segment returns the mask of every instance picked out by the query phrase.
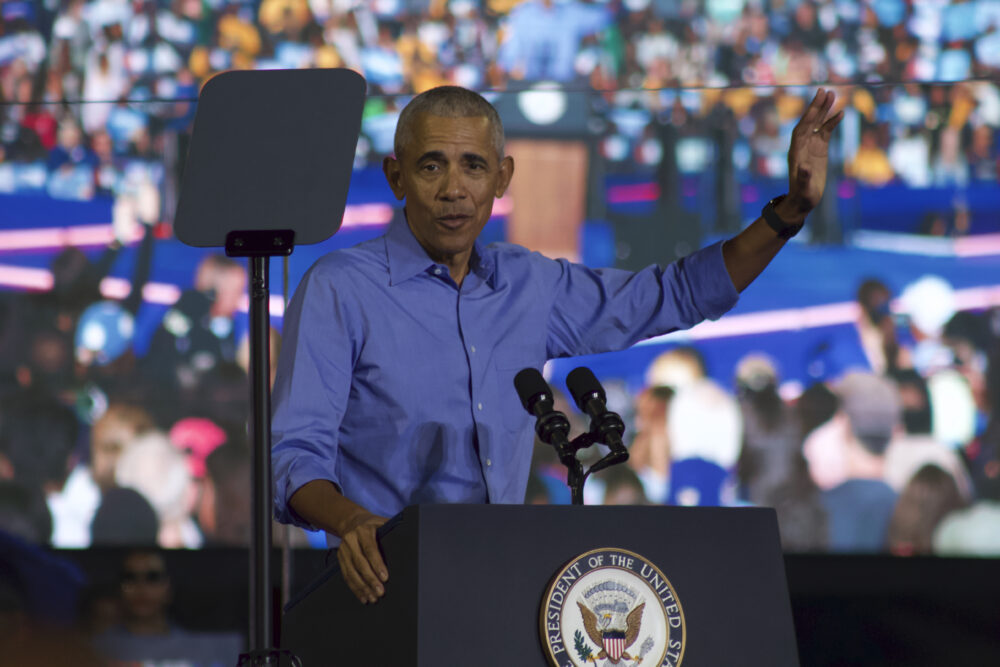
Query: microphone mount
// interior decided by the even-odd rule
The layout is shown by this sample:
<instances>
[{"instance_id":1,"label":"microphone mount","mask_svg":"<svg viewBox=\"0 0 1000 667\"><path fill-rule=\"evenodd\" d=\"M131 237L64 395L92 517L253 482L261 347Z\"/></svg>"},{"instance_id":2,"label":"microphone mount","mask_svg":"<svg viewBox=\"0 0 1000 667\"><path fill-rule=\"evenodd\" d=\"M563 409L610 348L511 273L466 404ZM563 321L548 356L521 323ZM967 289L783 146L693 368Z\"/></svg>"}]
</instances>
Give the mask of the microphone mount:
<instances>
[{"instance_id":1,"label":"microphone mount","mask_svg":"<svg viewBox=\"0 0 1000 667\"><path fill-rule=\"evenodd\" d=\"M535 431L541 441L554 447L560 460L567 468L567 483L571 491L572 505L583 505L583 491L586 480L590 474L627 460L629 456L621 437L624 431L624 424L619 415L606 409L604 392L590 370L582 367L571 372L586 371L590 378L584 378L585 392L578 397L574 389L576 383L571 384L568 376L567 382L580 409L591 415L591 429L569 441L569 423L565 414L554 409L554 400L551 390L538 370L528 367L519 372L513 382L525 409L536 418ZM611 451L585 471L577 453L596 444L605 444Z\"/></svg>"}]
</instances>

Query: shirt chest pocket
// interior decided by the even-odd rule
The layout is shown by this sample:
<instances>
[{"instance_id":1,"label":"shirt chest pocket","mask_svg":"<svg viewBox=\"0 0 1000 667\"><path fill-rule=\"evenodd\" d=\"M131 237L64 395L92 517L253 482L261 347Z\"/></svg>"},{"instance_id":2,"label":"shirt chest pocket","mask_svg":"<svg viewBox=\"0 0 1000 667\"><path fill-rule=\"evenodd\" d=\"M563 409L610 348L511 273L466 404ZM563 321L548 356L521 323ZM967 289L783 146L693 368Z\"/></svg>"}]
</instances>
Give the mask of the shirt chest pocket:
<instances>
[{"instance_id":1,"label":"shirt chest pocket","mask_svg":"<svg viewBox=\"0 0 1000 667\"><path fill-rule=\"evenodd\" d=\"M530 416L523 406L515 388L514 381L515 376L523 369L532 368L541 371L544 361L544 355L532 355L529 351L521 350L498 350L493 359L497 396L504 418L504 424L510 432L515 433L524 429L529 424Z\"/></svg>"}]
</instances>

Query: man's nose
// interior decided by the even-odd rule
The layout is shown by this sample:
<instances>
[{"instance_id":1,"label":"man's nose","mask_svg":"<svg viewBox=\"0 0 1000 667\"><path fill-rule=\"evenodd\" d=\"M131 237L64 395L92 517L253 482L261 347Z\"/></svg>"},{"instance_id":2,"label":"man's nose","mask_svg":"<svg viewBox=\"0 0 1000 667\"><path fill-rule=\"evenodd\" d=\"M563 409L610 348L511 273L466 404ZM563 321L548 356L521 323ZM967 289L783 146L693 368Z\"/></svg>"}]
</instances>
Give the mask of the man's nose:
<instances>
[{"instance_id":1,"label":"man's nose","mask_svg":"<svg viewBox=\"0 0 1000 667\"><path fill-rule=\"evenodd\" d=\"M451 166L445 170L444 178L443 176L439 193L441 198L449 201L463 199L467 194L466 184L461 169L456 166Z\"/></svg>"}]
</instances>

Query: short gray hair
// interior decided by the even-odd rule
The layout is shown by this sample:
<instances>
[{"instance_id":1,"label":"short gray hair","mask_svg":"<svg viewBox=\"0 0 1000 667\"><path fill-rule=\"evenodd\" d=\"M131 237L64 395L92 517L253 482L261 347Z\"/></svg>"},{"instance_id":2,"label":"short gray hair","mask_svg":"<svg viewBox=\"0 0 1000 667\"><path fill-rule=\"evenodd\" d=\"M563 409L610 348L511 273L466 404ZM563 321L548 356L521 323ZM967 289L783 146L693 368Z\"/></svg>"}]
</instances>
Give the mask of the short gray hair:
<instances>
[{"instance_id":1,"label":"short gray hair","mask_svg":"<svg viewBox=\"0 0 1000 667\"><path fill-rule=\"evenodd\" d=\"M504 132L501 120L495 108L478 93L458 86L440 86L423 92L412 99L401 112L398 120L394 137L394 151L398 159L402 152L402 148L413 140L413 123L421 114L450 118L484 117L488 119L492 133L493 143L499 158L503 157Z\"/></svg>"}]
</instances>

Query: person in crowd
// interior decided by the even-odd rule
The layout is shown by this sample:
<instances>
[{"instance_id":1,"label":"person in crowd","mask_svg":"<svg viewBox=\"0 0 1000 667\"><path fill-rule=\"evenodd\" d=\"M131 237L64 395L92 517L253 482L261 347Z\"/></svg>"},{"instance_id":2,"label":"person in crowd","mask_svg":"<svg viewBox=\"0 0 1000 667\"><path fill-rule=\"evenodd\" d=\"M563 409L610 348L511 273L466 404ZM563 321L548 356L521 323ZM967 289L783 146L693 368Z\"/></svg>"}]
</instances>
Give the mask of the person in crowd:
<instances>
[{"instance_id":1,"label":"person in crowd","mask_svg":"<svg viewBox=\"0 0 1000 667\"><path fill-rule=\"evenodd\" d=\"M736 500L735 468L740 455L743 435L743 422L736 399L712 380L701 379L680 390L671 401L667 414L668 434L671 445L671 462L668 504L689 506L700 505L714 506L732 504Z\"/></svg>"},{"instance_id":2,"label":"person in crowd","mask_svg":"<svg viewBox=\"0 0 1000 667\"><path fill-rule=\"evenodd\" d=\"M94 483L102 490L106 490L116 485L115 474L118 461L124 452L140 437L154 430L155 425L151 415L143 407L123 402L116 402L109 405L102 415L98 417L91 428L89 471Z\"/></svg>"},{"instance_id":3,"label":"person in crowd","mask_svg":"<svg viewBox=\"0 0 1000 667\"><path fill-rule=\"evenodd\" d=\"M874 278L870 278L863 281L857 290L856 301L859 307L859 315L856 326L860 342L871 371L877 374L883 374L911 367L910 352L904 341L901 341L896 321L891 310L892 294L886 283Z\"/></svg>"},{"instance_id":4,"label":"person in crowd","mask_svg":"<svg viewBox=\"0 0 1000 667\"><path fill-rule=\"evenodd\" d=\"M951 477L962 498L969 500L973 492L966 470L956 450L934 437L931 398L926 381L915 370L907 369L892 374L891 379L897 384L902 410L903 432L893 439L885 454L885 479L897 493L901 492L917 472L927 465L933 465L946 471Z\"/></svg>"},{"instance_id":5,"label":"person in crowd","mask_svg":"<svg viewBox=\"0 0 1000 667\"><path fill-rule=\"evenodd\" d=\"M150 503L140 492L130 488L113 487L104 491L89 528L89 538L91 546L156 546L160 530L160 522L156 511Z\"/></svg>"},{"instance_id":6,"label":"person in crowd","mask_svg":"<svg viewBox=\"0 0 1000 667\"><path fill-rule=\"evenodd\" d=\"M207 546L247 546L250 542L252 513L251 508L251 451L244 441L231 440L214 449L205 459L206 478L196 511L196 516Z\"/></svg>"},{"instance_id":7,"label":"person in crowd","mask_svg":"<svg viewBox=\"0 0 1000 667\"><path fill-rule=\"evenodd\" d=\"M988 313L980 313L968 311L959 311L945 324L942 333L942 342L950 349L953 359L953 366L966 380L973 394L977 408L982 411L989 411L989 400L987 395L986 374L990 352L997 346L998 340L996 334L992 331Z\"/></svg>"},{"instance_id":8,"label":"person in crowd","mask_svg":"<svg viewBox=\"0 0 1000 667\"><path fill-rule=\"evenodd\" d=\"M243 640L234 633L194 633L183 628L175 621L171 612L175 591L163 552L155 549L136 549L126 552L122 560L119 577L120 605L120 623L94 638L94 644L107 659L124 663L141 662L193 664L224 664L240 653Z\"/></svg>"},{"instance_id":9,"label":"person in crowd","mask_svg":"<svg viewBox=\"0 0 1000 667\"><path fill-rule=\"evenodd\" d=\"M944 517L933 536L933 550L935 554L949 556L1000 556L1000 485L993 479L989 484L983 485L977 499L966 508L957 510Z\"/></svg>"},{"instance_id":10,"label":"person in crowd","mask_svg":"<svg viewBox=\"0 0 1000 667\"><path fill-rule=\"evenodd\" d=\"M741 497L754 504L761 504L764 497L790 477L789 469L801 451L800 428L790 407L786 405L778 392L778 377L774 362L766 356L751 354L741 359L736 369L737 392L743 424L743 440L737 468Z\"/></svg>"},{"instance_id":11,"label":"person in crowd","mask_svg":"<svg viewBox=\"0 0 1000 667\"><path fill-rule=\"evenodd\" d=\"M375 529L409 502L522 502L530 459L529 420L512 391L500 392L521 368L541 365L546 358L613 349L723 313L803 224L807 213L818 204L825 186L828 142L843 114L831 113L835 95L820 89L800 120L789 150L790 194L766 206L761 217L732 240L695 253L662 272L657 266L639 274L612 271L596 273L582 266L549 260L516 247L483 246L476 241L491 213L494 199L503 195L513 175L513 158L503 155L503 129L495 109L475 93L448 86L416 96L401 114L396 132L395 156L386 158L383 170L395 196L404 203L405 220L391 226L386 236L321 259L300 284L286 314L284 348L275 385L273 450L276 516L281 520L324 529L339 543L338 560L350 588L361 601L374 602L383 594L388 574L375 544ZM402 320L415 323L405 341L389 334ZM414 378L423 379L415 393Z\"/></svg>"},{"instance_id":12,"label":"person in crowd","mask_svg":"<svg viewBox=\"0 0 1000 667\"><path fill-rule=\"evenodd\" d=\"M877 186L882 186L895 179L895 173L890 162L883 140L876 129L870 128L863 131L861 141L853 160L844 166L846 174L866 184Z\"/></svg>"},{"instance_id":13,"label":"person in crowd","mask_svg":"<svg viewBox=\"0 0 1000 667\"><path fill-rule=\"evenodd\" d=\"M236 362L236 340L234 316L240 305L246 286L246 272L238 262L223 255L207 255L200 263L196 271L193 288L184 291L178 300L167 311L151 339L149 349L144 359L144 370L159 382L166 384L164 393L172 399L165 399L156 412L163 413L162 419L170 424L185 415L186 399L193 399L196 387L204 374L225 362Z\"/></svg>"},{"instance_id":14,"label":"person in crowd","mask_svg":"<svg viewBox=\"0 0 1000 667\"><path fill-rule=\"evenodd\" d=\"M952 513L944 519L934 537L934 553L946 555L1000 555L1000 352L995 347L989 355L986 373L987 424L983 432L966 444L961 450L974 490L974 500L969 507Z\"/></svg>"},{"instance_id":15,"label":"person in crowd","mask_svg":"<svg viewBox=\"0 0 1000 667\"><path fill-rule=\"evenodd\" d=\"M269 351L271 363L270 374L270 384L273 389L276 370L276 364L273 362L279 358L281 349L281 336L280 331L276 328L271 326L269 336ZM250 369L250 339L248 335L243 337L237 349L236 357L236 361L243 370L249 375Z\"/></svg>"},{"instance_id":16,"label":"person in crowd","mask_svg":"<svg viewBox=\"0 0 1000 667\"><path fill-rule=\"evenodd\" d=\"M524 504L529 505L548 505L553 504L551 498L548 487L545 482L540 479L538 475L533 472L529 476L525 497Z\"/></svg>"},{"instance_id":17,"label":"person in crowd","mask_svg":"<svg viewBox=\"0 0 1000 667\"><path fill-rule=\"evenodd\" d=\"M0 430L0 455L11 468L13 479L29 487L42 490L52 517L51 543L56 546L78 546L81 531L79 509L75 504L76 496L66 485L73 463L73 456L81 429L80 422L73 411L53 398L27 392L5 402Z\"/></svg>"},{"instance_id":18,"label":"person in crowd","mask_svg":"<svg viewBox=\"0 0 1000 667\"><path fill-rule=\"evenodd\" d=\"M658 355L650 365L646 373L647 385L653 387L667 387L677 391L691 383L707 376L706 361L695 346L681 345L672 348Z\"/></svg>"},{"instance_id":19,"label":"person in crowd","mask_svg":"<svg viewBox=\"0 0 1000 667\"><path fill-rule=\"evenodd\" d=\"M900 296L901 311L906 315L914 342L912 354L912 365L923 377L928 377L937 371L951 367L953 360L952 353L942 340L944 327L956 313L954 289L948 281L937 275L925 275L906 286Z\"/></svg>"},{"instance_id":20,"label":"person in crowd","mask_svg":"<svg viewBox=\"0 0 1000 667\"><path fill-rule=\"evenodd\" d=\"M953 475L932 463L920 468L901 491L889 524L888 535L888 549L890 553L904 556L933 554L933 535L945 517L965 506L966 501L960 493Z\"/></svg>"},{"instance_id":21,"label":"person in crowd","mask_svg":"<svg viewBox=\"0 0 1000 667\"><path fill-rule=\"evenodd\" d=\"M0 478L0 531L33 544L48 544L52 531L52 517L40 488L27 486L9 479Z\"/></svg>"},{"instance_id":22,"label":"person in crowd","mask_svg":"<svg viewBox=\"0 0 1000 667\"><path fill-rule=\"evenodd\" d=\"M203 538L191 516L196 498L196 491L184 455L173 446L166 435L157 431L151 431L137 438L119 458L116 465L115 478L118 486L135 489L147 499L156 511L159 522L158 544L165 548L196 548L201 546Z\"/></svg>"},{"instance_id":23,"label":"person in crowd","mask_svg":"<svg viewBox=\"0 0 1000 667\"><path fill-rule=\"evenodd\" d=\"M890 442L899 427L901 410L897 388L890 380L869 373L853 372L844 377L836 386L842 407L832 420L840 437L844 455L844 481L823 492L823 502L828 514L830 531L830 549L842 552L878 552L886 548L889 523L897 501L897 494L884 480L884 457Z\"/></svg>"},{"instance_id":24,"label":"person in crowd","mask_svg":"<svg viewBox=\"0 0 1000 667\"><path fill-rule=\"evenodd\" d=\"M825 382L813 382L805 389L795 402L795 409L796 417L799 422L803 437L810 435L815 429L829 421L837 411L839 402L836 396Z\"/></svg>"},{"instance_id":25,"label":"person in crowd","mask_svg":"<svg viewBox=\"0 0 1000 667\"><path fill-rule=\"evenodd\" d=\"M592 4L574 0L558 3L551 0L528 0L515 6L509 15L499 55L499 64L513 80L570 82L578 76L575 67L575 60L582 37L599 32L610 24L612 17L608 9L598 4Z\"/></svg>"},{"instance_id":26,"label":"person in crowd","mask_svg":"<svg viewBox=\"0 0 1000 667\"><path fill-rule=\"evenodd\" d=\"M600 477L604 484L603 505L619 505L636 506L649 504L642 482L633 470L626 466L617 465L600 472Z\"/></svg>"},{"instance_id":27,"label":"person in crowd","mask_svg":"<svg viewBox=\"0 0 1000 667\"><path fill-rule=\"evenodd\" d=\"M660 502L666 499L669 486L669 476L671 456L667 424L667 416L669 403L674 394L674 390L666 386L646 387L636 396L634 414L634 431L627 464L638 476L642 483L645 497L655 502Z\"/></svg>"}]
</instances>

